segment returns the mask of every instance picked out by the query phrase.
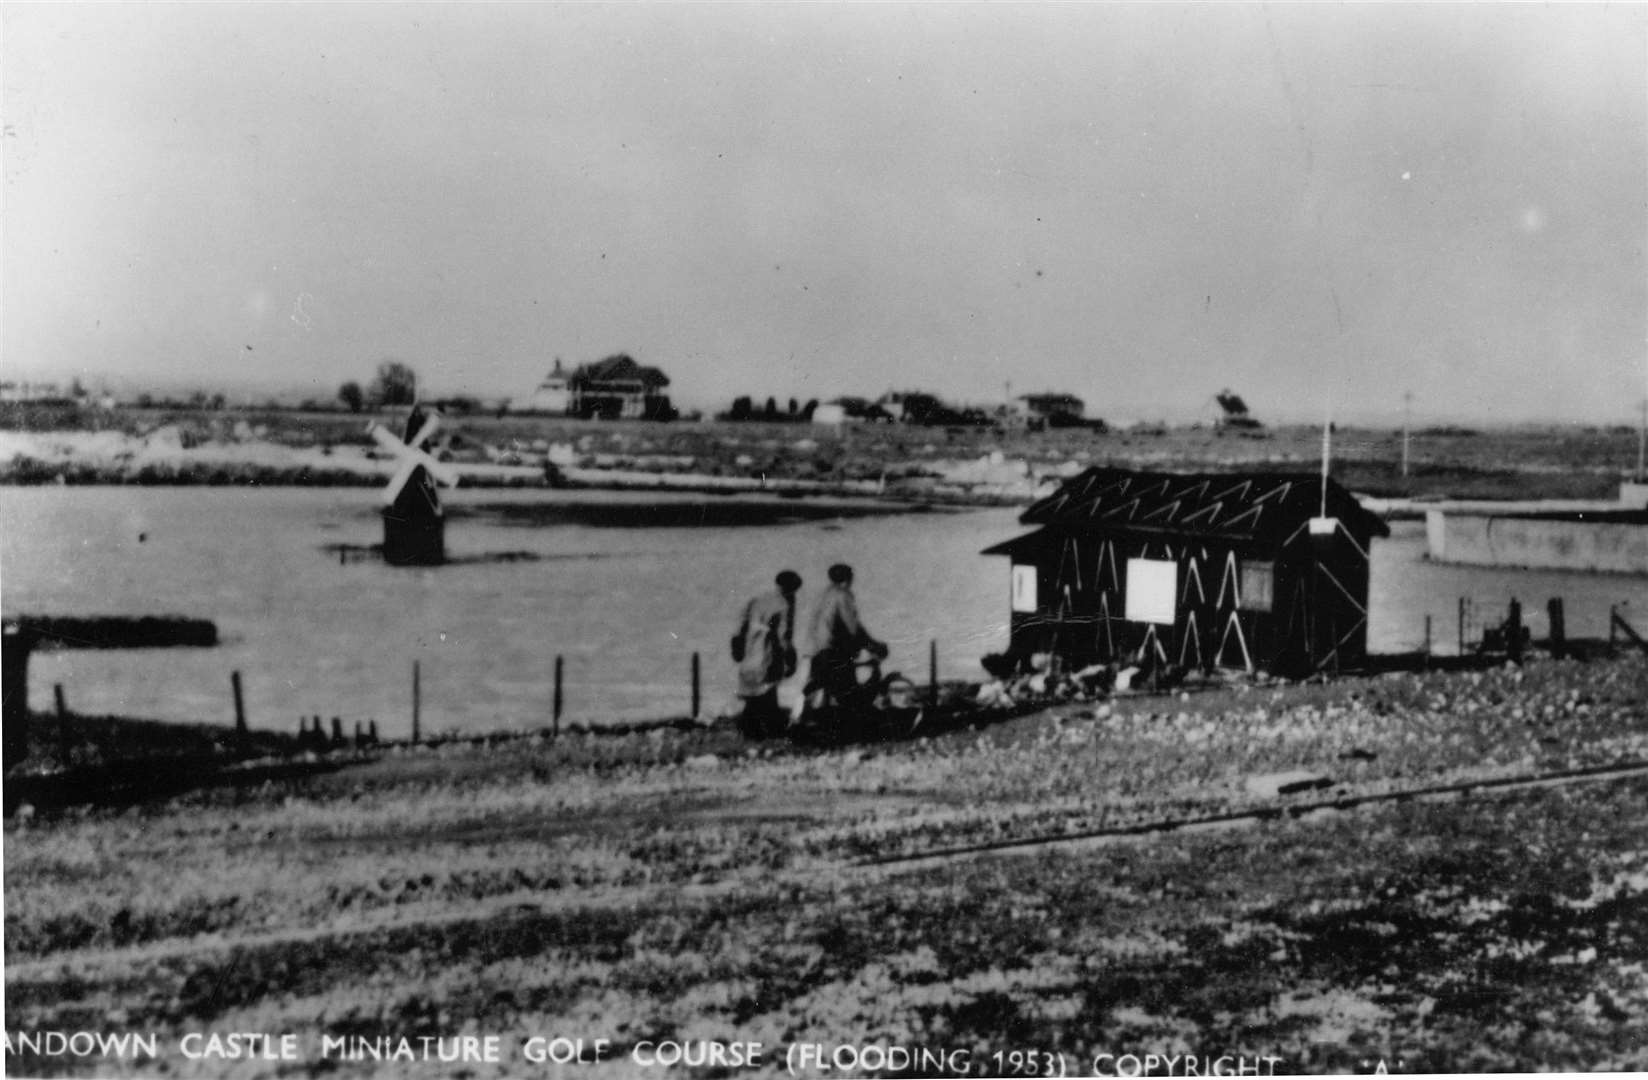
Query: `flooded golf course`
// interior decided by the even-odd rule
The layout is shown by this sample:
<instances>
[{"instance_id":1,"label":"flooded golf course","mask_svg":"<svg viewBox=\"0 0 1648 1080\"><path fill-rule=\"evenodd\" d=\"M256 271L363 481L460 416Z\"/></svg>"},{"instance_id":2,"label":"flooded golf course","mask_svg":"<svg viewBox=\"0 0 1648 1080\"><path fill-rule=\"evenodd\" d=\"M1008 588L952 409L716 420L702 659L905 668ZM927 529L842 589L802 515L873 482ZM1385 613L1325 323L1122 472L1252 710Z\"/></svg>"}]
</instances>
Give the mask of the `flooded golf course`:
<instances>
[{"instance_id":1,"label":"flooded golf course","mask_svg":"<svg viewBox=\"0 0 1648 1080\"><path fill-rule=\"evenodd\" d=\"M222 638L218 648L40 652L31 661L31 706L45 712L59 683L76 713L232 724L231 672L240 671L251 726L295 731L301 716L377 722L385 737L404 736L411 726L413 662L419 666L423 732L536 728L550 724L556 656L564 657L564 722L596 724L686 715L690 707L692 654L701 654L704 712L713 715L728 702L734 677L726 646L743 603L787 566L803 574L802 615L817 595L830 562L856 566L861 610L870 629L893 646L889 665L924 681L930 640L937 643L940 678L981 679L980 657L1006 647L1009 573L1005 560L979 551L1021 531L1017 508L939 509L867 501L546 490L460 490L448 496L447 567L400 569L354 553L382 540L375 494L365 489L85 487L4 488L0 570L5 615L183 615L214 620ZM1442 566L1426 561L1423 523L1399 521L1373 551L1369 645L1375 653L1419 649L1429 614L1435 651L1456 651L1458 601L1467 597L1481 620L1500 618L1513 595L1522 602L1535 638L1544 636L1546 600L1563 597L1570 637L1606 637L1609 606L1622 603L1648 621L1648 578Z\"/></svg>"}]
</instances>

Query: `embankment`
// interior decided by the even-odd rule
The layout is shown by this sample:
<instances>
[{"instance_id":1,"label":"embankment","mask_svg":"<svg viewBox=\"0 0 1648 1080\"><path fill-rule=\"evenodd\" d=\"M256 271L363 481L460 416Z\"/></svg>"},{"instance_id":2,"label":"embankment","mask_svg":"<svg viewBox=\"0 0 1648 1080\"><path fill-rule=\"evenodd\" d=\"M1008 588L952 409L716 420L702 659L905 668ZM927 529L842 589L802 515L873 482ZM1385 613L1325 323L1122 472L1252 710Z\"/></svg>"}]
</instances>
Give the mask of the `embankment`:
<instances>
[{"instance_id":1,"label":"embankment","mask_svg":"<svg viewBox=\"0 0 1648 1080\"><path fill-rule=\"evenodd\" d=\"M1437 561L1486 566L1551 569L1648 575L1648 511L1600 511L1540 514L1502 514L1432 510L1426 516L1429 556Z\"/></svg>"}]
</instances>

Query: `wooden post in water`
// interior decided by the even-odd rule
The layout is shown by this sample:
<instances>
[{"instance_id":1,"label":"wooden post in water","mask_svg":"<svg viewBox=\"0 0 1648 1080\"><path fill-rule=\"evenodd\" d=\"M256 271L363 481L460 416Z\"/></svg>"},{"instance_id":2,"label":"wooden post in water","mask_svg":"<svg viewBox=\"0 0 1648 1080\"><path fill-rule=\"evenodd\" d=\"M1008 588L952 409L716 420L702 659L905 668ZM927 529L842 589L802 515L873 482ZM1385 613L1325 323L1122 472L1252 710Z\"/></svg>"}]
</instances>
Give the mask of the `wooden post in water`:
<instances>
[{"instance_id":1,"label":"wooden post in water","mask_svg":"<svg viewBox=\"0 0 1648 1080\"><path fill-rule=\"evenodd\" d=\"M1523 660L1523 630L1522 609L1518 599L1512 598L1510 602L1505 627L1506 644L1508 657L1512 662L1519 663Z\"/></svg>"},{"instance_id":2,"label":"wooden post in water","mask_svg":"<svg viewBox=\"0 0 1648 1080\"><path fill-rule=\"evenodd\" d=\"M1425 629L1423 654L1427 665L1432 651L1432 616L1427 612L1424 622Z\"/></svg>"},{"instance_id":3,"label":"wooden post in water","mask_svg":"<svg viewBox=\"0 0 1648 1080\"><path fill-rule=\"evenodd\" d=\"M553 722L552 735L558 738L563 708L563 673L564 661L562 656L558 654L555 659L552 716Z\"/></svg>"},{"instance_id":4,"label":"wooden post in water","mask_svg":"<svg viewBox=\"0 0 1648 1080\"><path fill-rule=\"evenodd\" d=\"M420 742L421 734L420 726L421 692L420 669L419 661L414 660L412 671L412 727L411 742L415 745Z\"/></svg>"},{"instance_id":5,"label":"wooden post in water","mask_svg":"<svg viewBox=\"0 0 1648 1080\"><path fill-rule=\"evenodd\" d=\"M1559 597L1553 597L1548 601L1549 639L1549 647L1553 656L1560 659L1566 657L1565 617L1563 600Z\"/></svg>"},{"instance_id":6,"label":"wooden post in water","mask_svg":"<svg viewBox=\"0 0 1648 1080\"><path fill-rule=\"evenodd\" d=\"M930 707L935 707L938 699L937 666L937 658L936 639L930 639L929 656L929 678L928 703Z\"/></svg>"},{"instance_id":7,"label":"wooden post in water","mask_svg":"<svg viewBox=\"0 0 1648 1080\"><path fill-rule=\"evenodd\" d=\"M1459 597L1458 602L1458 615L1457 619L1458 641L1458 654L1463 657L1466 653L1466 623L1468 602L1466 597Z\"/></svg>"},{"instance_id":8,"label":"wooden post in water","mask_svg":"<svg viewBox=\"0 0 1648 1080\"><path fill-rule=\"evenodd\" d=\"M56 683L54 687L54 697L56 709L59 745L60 764L65 768L69 764L70 748L70 740L68 726L66 701L63 687L61 683Z\"/></svg>"},{"instance_id":9,"label":"wooden post in water","mask_svg":"<svg viewBox=\"0 0 1648 1080\"><path fill-rule=\"evenodd\" d=\"M238 743L243 750L249 741L249 736L244 707L241 673L236 670L231 672L231 680L233 693L236 725L236 735Z\"/></svg>"},{"instance_id":10,"label":"wooden post in water","mask_svg":"<svg viewBox=\"0 0 1648 1080\"><path fill-rule=\"evenodd\" d=\"M700 652L694 651L691 658L691 707L690 718L696 720L700 714L701 698L701 661Z\"/></svg>"}]
</instances>

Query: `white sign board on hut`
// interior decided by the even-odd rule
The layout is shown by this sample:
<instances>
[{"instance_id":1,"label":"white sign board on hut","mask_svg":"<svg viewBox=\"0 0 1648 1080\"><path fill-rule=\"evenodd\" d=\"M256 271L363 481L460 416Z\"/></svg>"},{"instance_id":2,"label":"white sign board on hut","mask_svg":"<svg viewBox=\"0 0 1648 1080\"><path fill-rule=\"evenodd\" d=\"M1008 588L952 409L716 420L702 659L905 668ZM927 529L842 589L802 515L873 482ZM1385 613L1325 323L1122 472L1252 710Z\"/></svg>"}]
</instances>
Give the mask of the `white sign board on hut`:
<instances>
[{"instance_id":1,"label":"white sign board on hut","mask_svg":"<svg viewBox=\"0 0 1648 1080\"><path fill-rule=\"evenodd\" d=\"M1177 574L1177 565L1175 561L1133 558L1127 560L1126 573L1125 618L1130 621L1170 625L1175 622Z\"/></svg>"},{"instance_id":2,"label":"white sign board on hut","mask_svg":"<svg viewBox=\"0 0 1648 1080\"><path fill-rule=\"evenodd\" d=\"M1038 569L1035 565L1014 564L1012 568L1011 585L1011 611L1021 613L1033 613L1037 610L1038 590Z\"/></svg>"}]
</instances>

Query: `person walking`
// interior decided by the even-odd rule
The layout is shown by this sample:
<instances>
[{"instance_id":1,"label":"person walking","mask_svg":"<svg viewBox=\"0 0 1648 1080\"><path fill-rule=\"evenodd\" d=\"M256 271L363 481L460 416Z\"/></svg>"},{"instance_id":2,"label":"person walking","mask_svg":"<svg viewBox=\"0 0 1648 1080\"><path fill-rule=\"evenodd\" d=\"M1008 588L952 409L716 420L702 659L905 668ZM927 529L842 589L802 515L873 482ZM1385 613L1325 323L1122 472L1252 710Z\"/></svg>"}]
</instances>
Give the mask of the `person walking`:
<instances>
[{"instance_id":1,"label":"person walking","mask_svg":"<svg viewBox=\"0 0 1648 1080\"><path fill-rule=\"evenodd\" d=\"M757 738L780 733L787 715L778 707L777 692L779 683L796 672L797 656L793 641L796 595L803 584L801 577L791 570L784 570L775 577L776 591L755 597L746 604L737 632L732 639L733 657L738 666L738 695L744 705L737 724L745 736Z\"/></svg>"},{"instance_id":2,"label":"person walking","mask_svg":"<svg viewBox=\"0 0 1648 1080\"><path fill-rule=\"evenodd\" d=\"M856 659L860 650L866 650L882 659L888 654L887 646L870 635L861 621L852 589L854 573L850 565L838 563L828 569L830 583L815 608L811 623L812 656L809 677L809 690L820 690L837 703L847 700L857 689Z\"/></svg>"}]
</instances>

